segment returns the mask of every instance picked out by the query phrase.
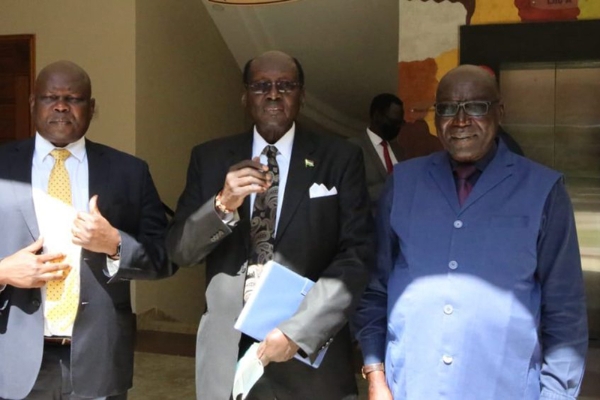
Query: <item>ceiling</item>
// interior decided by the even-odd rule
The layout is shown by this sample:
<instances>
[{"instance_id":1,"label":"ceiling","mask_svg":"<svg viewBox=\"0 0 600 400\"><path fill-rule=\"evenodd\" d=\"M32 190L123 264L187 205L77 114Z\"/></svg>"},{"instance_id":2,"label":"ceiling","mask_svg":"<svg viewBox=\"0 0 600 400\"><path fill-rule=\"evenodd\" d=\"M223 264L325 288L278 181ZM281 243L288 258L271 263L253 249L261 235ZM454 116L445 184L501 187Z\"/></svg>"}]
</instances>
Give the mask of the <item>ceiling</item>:
<instances>
[{"instance_id":1,"label":"ceiling","mask_svg":"<svg viewBox=\"0 0 600 400\"><path fill-rule=\"evenodd\" d=\"M285 3L257 6L219 5L202 0L241 70L247 60L269 50L281 50L299 59L305 71L306 79L306 102L301 112L300 120L306 125L346 136L352 136L364 130L368 122L368 107L374 95L384 92L396 93L398 85L398 40L399 0L298 0Z\"/></svg>"}]
</instances>

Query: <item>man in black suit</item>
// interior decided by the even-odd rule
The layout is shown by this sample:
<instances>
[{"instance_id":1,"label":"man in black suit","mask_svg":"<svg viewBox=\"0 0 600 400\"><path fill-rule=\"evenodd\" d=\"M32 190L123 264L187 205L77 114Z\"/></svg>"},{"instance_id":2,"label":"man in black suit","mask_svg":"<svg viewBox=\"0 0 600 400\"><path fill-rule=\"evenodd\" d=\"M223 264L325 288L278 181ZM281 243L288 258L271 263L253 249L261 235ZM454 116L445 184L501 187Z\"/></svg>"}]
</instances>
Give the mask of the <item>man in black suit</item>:
<instances>
[{"instance_id":1,"label":"man in black suit","mask_svg":"<svg viewBox=\"0 0 600 400\"><path fill-rule=\"evenodd\" d=\"M294 315L271 331L259 347L257 355L266 367L264 374L250 393L249 399L355 399L357 391L351 358L351 342L346 322L366 284L367 264L372 252L371 240L372 234L362 155L359 148L343 140L302 130L294 122L304 97L304 76L299 61L281 52L268 52L246 63L244 71L245 91L241 100L255 123L252 131L211 141L194 148L189 166L187 184L179 202L173 224L167 236L167 248L174 261L181 265L191 265L206 261L207 289L207 311L202 318L197 338L196 369L197 399L226 400L231 396L236 362L253 341L233 328L244 303L244 293L250 291L264 261L271 259L316 282ZM321 366L315 369L292 358L297 352L313 357L325 346L329 347Z\"/></svg>"},{"instance_id":2,"label":"man in black suit","mask_svg":"<svg viewBox=\"0 0 600 400\"><path fill-rule=\"evenodd\" d=\"M135 323L130 304L130 279L157 279L172 273L164 245L166 218L146 163L134 157L84 138L94 112L95 101L91 96L91 80L82 68L68 61L59 61L44 68L38 75L30 102L32 118L37 131L35 137L0 147L0 217L6 233L0 244L0 399L125 399L132 384L134 331Z\"/></svg>"},{"instance_id":3,"label":"man in black suit","mask_svg":"<svg viewBox=\"0 0 600 400\"><path fill-rule=\"evenodd\" d=\"M387 93L377 95L373 98L370 107L370 123L365 132L358 136L350 139L350 141L360 146L363 151L367 184L373 212L374 214L379 196L387 178L395 164L403 159L401 149L396 139L404 122L404 110L402 101L395 95Z\"/></svg>"}]
</instances>

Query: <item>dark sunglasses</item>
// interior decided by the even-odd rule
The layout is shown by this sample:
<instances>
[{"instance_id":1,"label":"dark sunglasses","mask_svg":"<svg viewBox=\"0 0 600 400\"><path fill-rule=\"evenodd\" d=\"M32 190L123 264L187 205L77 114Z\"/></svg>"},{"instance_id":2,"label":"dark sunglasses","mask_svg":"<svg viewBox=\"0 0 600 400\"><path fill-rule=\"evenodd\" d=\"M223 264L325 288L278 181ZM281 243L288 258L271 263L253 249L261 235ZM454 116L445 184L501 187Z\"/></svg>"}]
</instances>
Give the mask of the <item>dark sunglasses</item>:
<instances>
[{"instance_id":1,"label":"dark sunglasses","mask_svg":"<svg viewBox=\"0 0 600 400\"><path fill-rule=\"evenodd\" d=\"M297 88L302 86L301 83L296 81L279 80L274 82L272 81L258 81L247 84L246 86L249 91L254 94L265 94L271 91L274 84L278 92L283 94L291 92Z\"/></svg>"}]
</instances>

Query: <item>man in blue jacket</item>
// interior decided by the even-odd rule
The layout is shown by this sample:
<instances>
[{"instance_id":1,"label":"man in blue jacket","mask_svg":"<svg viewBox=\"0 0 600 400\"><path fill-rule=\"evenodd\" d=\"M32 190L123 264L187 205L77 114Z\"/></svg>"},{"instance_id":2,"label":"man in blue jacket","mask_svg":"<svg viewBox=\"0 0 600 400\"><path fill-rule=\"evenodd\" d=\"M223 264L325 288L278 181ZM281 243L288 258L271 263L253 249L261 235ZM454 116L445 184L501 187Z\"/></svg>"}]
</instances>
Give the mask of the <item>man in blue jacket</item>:
<instances>
[{"instance_id":1,"label":"man in blue jacket","mask_svg":"<svg viewBox=\"0 0 600 400\"><path fill-rule=\"evenodd\" d=\"M377 265L356 317L357 333L364 355L363 373L369 381L369 399L420 399L493 400L576 399L582 380L588 335L582 272L572 207L560 174L513 153L495 137L504 109L495 80L478 66L460 66L447 74L438 85L436 109L436 131L446 151L398 164L382 195L377 223L378 245Z\"/></svg>"}]
</instances>

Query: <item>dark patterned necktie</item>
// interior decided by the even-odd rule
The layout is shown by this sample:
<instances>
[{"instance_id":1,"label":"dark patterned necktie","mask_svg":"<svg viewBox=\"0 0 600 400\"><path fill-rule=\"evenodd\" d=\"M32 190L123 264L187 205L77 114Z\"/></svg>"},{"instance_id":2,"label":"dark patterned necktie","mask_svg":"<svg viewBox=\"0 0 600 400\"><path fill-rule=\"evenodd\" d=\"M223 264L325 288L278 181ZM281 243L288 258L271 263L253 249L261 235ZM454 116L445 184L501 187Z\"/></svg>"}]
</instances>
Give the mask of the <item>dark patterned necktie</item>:
<instances>
[{"instance_id":1,"label":"dark patterned necktie","mask_svg":"<svg viewBox=\"0 0 600 400\"><path fill-rule=\"evenodd\" d=\"M267 174L271 175L272 183L266 192L258 193L255 198L250 229L251 246L248 269L244 292L244 302L248 299L250 294L254 288L261 273L264 264L273 258L273 249L277 210L279 182L279 169L276 157L278 151L275 146L267 145L261 154L266 154L267 158L268 171Z\"/></svg>"},{"instance_id":2,"label":"dark patterned necktie","mask_svg":"<svg viewBox=\"0 0 600 400\"><path fill-rule=\"evenodd\" d=\"M454 171L457 177L457 191L459 200L459 204L462 206L466 200L470 193L473 187L469 179L477 169L474 164L467 164L463 165L457 165Z\"/></svg>"}]
</instances>

